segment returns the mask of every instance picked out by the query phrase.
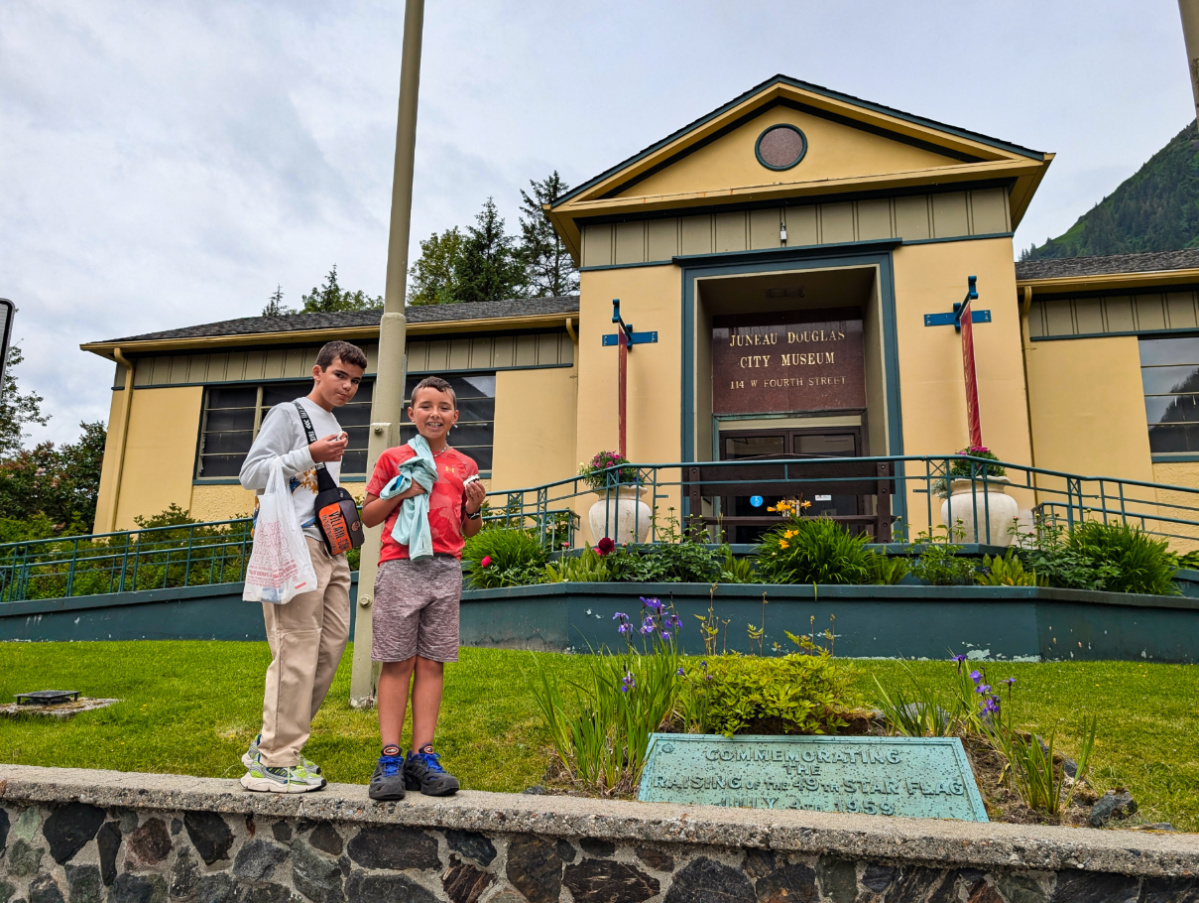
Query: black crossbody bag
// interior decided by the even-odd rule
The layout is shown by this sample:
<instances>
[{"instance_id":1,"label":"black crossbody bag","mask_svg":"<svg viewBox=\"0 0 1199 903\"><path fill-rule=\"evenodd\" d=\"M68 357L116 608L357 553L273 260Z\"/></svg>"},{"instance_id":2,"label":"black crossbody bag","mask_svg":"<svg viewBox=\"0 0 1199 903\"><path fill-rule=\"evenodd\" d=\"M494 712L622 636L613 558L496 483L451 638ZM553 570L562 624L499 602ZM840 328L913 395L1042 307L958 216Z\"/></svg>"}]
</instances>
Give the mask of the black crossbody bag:
<instances>
[{"instance_id":1,"label":"black crossbody bag","mask_svg":"<svg viewBox=\"0 0 1199 903\"><path fill-rule=\"evenodd\" d=\"M323 536L327 547L332 555L337 555L362 546L364 533L357 504L349 492L335 483L323 463L317 463L316 468L318 489L315 502L316 521ZM318 439L308 414L299 400L294 400L310 443L314 443Z\"/></svg>"}]
</instances>

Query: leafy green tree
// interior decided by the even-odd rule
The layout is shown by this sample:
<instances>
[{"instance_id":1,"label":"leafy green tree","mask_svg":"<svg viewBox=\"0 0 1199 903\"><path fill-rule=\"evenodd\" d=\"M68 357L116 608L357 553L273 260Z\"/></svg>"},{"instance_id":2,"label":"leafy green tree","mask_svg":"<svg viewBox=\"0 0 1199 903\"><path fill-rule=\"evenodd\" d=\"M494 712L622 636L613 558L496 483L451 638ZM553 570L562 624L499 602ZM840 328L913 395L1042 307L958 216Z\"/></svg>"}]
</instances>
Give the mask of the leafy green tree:
<instances>
[{"instance_id":1,"label":"leafy green tree","mask_svg":"<svg viewBox=\"0 0 1199 903\"><path fill-rule=\"evenodd\" d=\"M57 534L90 533L94 521L106 436L103 422L81 423L82 435L76 442L58 447L51 442L43 442L31 449L21 449L15 454L0 460L0 520L15 523L25 522L33 534L43 533L47 521ZM11 529L0 530L7 534Z\"/></svg>"},{"instance_id":2,"label":"leafy green tree","mask_svg":"<svg viewBox=\"0 0 1199 903\"><path fill-rule=\"evenodd\" d=\"M20 451L23 439L28 435L23 428L29 424L45 425L50 417L41 413L41 404L44 399L33 391L21 393L15 373L15 368L23 362L23 354L19 345L11 345L8 351L3 386L0 396L0 459Z\"/></svg>"},{"instance_id":3,"label":"leafy green tree","mask_svg":"<svg viewBox=\"0 0 1199 903\"><path fill-rule=\"evenodd\" d=\"M459 300L469 302L492 301L522 297L521 290L525 282L524 268L515 248L515 238L504 233L505 224L496 207L493 198L488 197L474 224L468 227L457 269L460 287Z\"/></svg>"},{"instance_id":4,"label":"leafy green tree","mask_svg":"<svg viewBox=\"0 0 1199 903\"><path fill-rule=\"evenodd\" d=\"M277 285L276 291L270 296L268 303L263 309L262 316L286 316L296 313L295 310L283 304L283 293L281 290L281 285Z\"/></svg>"},{"instance_id":5,"label":"leafy green tree","mask_svg":"<svg viewBox=\"0 0 1199 903\"><path fill-rule=\"evenodd\" d=\"M569 187L555 171L542 181L530 180L531 194L521 189L522 206L520 216L521 241L518 253L524 266L527 285L533 296L560 296L577 292L579 287L578 272L563 241L545 214L543 206L569 191Z\"/></svg>"},{"instance_id":6,"label":"leafy green tree","mask_svg":"<svg viewBox=\"0 0 1199 903\"><path fill-rule=\"evenodd\" d=\"M324 284L313 288L311 293L302 295L303 313L375 309L383 307L383 296L369 297L361 290L351 292L340 287L337 276L337 266L335 263L327 276Z\"/></svg>"},{"instance_id":7,"label":"leafy green tree","mask_svg":"<svg viewBox=\"0 0 1199 903\"><path fill-rule=\"evenodd\" d=\"M421 256L409 270L408 303L416 305L455 303L462 300L459 272L463 252L464 238L457 226L440 233L434 233L427 239L420 242Z\"/></svg>"}]
</instances>

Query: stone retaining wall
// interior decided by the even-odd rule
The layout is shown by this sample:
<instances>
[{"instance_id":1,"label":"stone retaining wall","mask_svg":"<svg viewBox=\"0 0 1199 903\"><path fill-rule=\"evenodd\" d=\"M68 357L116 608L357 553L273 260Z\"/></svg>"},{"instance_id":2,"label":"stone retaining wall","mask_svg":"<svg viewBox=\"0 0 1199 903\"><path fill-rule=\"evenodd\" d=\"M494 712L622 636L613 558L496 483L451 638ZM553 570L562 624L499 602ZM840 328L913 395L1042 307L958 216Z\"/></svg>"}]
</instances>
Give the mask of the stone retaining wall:
<instances>
[{"instance_id":1,"label":"stone retaining wall","mask_svg":"<svg viewBox=\"0 0 1199 903\"><path fill-rule=\"evenodd\" d=\"M1199 836L975 824L831 814L745 810L469 792L442 801L412 795L402 803L372 804L361 785L331 785L321 792L290 796L246 793L233 781L0 765L0 903L430 903L551 903L804 903L1199 903Z\"/></svg>"}]
</instances>

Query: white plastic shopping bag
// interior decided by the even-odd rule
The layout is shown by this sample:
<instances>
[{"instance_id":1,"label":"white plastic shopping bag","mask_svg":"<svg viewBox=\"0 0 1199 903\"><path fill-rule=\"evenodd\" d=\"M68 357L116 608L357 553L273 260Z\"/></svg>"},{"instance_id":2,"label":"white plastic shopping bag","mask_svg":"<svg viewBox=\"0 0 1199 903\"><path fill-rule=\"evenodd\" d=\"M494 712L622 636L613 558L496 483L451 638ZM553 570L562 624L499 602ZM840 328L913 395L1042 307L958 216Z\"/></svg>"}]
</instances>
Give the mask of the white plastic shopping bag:
<instances>
[{"instance_id":1,"label":"white plastic shopping bag","mask_svg":"<svg viewBox=\"0 0 1199 903\"><path fill-rule=\"evenodd\" d=\"M260 498L251 556L248 564L243 594L243 600L283 604L299 594L317 590L317 580L307 545L297 517L280 459L276 458L272 466L266 490Z\"/></svg>"}]
</instances>

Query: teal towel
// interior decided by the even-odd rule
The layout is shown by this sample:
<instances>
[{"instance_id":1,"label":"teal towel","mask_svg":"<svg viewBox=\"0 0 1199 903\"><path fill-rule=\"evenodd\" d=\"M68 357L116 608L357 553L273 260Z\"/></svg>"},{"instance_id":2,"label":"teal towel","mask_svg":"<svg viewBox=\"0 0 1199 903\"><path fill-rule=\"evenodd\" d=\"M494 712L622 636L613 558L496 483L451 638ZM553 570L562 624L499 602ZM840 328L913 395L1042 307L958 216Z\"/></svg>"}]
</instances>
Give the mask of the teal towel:
<instances>
[{"instance_id":1,"label":"teal towel","mask_svg":"<svg viewBox=\"0 0 1199 903\"><path fill-rule=\"evenodd\" d=\"M433 557L432 537L429 522L429 497L437 478L436 464L426 440L418 434L407 443L417 454L399 466L399 474L380 492L380 497L386 499L402 493L412 486L414 481L424 488L425 492L401 501L391 536L399 544L407 547L411 561Z\"/></svg>"}]
</instances>

